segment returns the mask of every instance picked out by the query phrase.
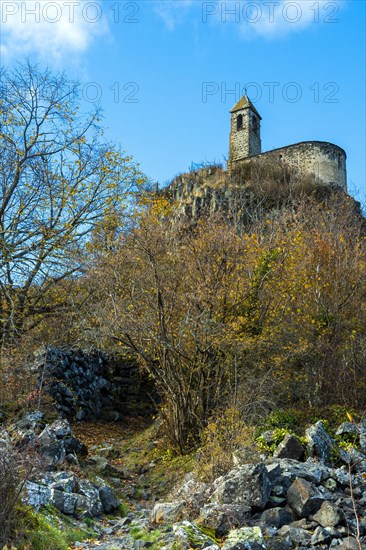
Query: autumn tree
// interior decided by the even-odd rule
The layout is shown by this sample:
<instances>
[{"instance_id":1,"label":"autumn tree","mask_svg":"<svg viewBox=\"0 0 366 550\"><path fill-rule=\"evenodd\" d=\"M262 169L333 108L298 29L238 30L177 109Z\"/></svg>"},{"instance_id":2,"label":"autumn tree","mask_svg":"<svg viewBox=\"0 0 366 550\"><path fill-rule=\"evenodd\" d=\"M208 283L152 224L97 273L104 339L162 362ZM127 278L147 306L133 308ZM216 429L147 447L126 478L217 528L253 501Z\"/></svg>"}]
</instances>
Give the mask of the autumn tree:
<instances>
[{"instance_id":1,"label":"autumn tree","mask_svg":"<svg viewBox=\"0 0 366 550\"><path fill-rule=\"evenodd\" d=\"M342 194L320 200L305 196L281 210L274 210L250 227L236 227L220 216L203 218L194 224L176 222L170 203L160 196L141 216L137 227L125 237L114 242L112 252L106 251L100 255L85 279L94 292L86 317L89 334L95 334L98 344L133 355L154 380L162 398L161 410L173 448L183 453L200 443L202 433L213 415L232 406L244 422L255 422L275 407L317 408L334 404L362 407L366 404L365 377L362 367L365 359L366 329L364 318L365 296L365 251L364 223L354 210L354 203Z\"/></svg>"},{"instance_id":2,"label":"autumn tree","mask_svg":"<svg viewBox=\"0 0 366 550\"><path fill-rule=\"evenodd\" d=\"M64 74L54 74L28 62L13 69L2 69L0 88L0 326L1 346L9 344L46 314L60 306L55 295L55 287L61 281L76 275L81 271L77 255L99 223L124 207L128 193L142 181L142 177L133 161L118 148L105 140L100 125L101 110L98 106L83 114L79 84L69 82ZM50 291L53 297L50 302Z\"/></svg>"}]
</instances>

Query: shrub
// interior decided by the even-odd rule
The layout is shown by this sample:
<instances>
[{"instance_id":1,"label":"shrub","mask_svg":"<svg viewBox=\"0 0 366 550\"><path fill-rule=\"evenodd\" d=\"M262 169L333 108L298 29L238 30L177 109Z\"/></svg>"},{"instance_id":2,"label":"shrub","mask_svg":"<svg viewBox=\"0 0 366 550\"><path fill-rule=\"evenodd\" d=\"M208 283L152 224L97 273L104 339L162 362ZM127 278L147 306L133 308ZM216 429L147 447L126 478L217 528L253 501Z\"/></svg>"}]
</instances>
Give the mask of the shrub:
<instances>
[{"instance_id":1,"label":"shrub","mask_svg":"<svg viewBox=\"0 0 366 550\"><path fill-rule=\"evenodd\" d=\"M0 547L10 542L16 542L20 536L24 533L29 525L29 518L27 514L27 509L20 502L20 495L26 480L34 468L32 457L23 452L21 453L5 448L0 450Z\"/></svg>"}]
</instances>

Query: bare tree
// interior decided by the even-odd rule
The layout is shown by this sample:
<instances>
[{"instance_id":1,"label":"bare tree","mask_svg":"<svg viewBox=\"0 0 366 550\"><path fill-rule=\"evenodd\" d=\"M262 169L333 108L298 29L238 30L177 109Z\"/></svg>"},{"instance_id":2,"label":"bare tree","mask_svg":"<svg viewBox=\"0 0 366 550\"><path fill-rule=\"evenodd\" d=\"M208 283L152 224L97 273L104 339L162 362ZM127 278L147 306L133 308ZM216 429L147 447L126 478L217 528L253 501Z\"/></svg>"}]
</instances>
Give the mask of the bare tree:
<instances>
[{"instance_id":1,"label":"bare tree","mask_svg":"<svg viewBox=\"0 0 366 550\"><path fill-rule=\"evenodd\" d=\"M81 269L74 252L87 242L92 230L123 204L131 188L142 181L142 176L129 157L103 138L103 131L99 125L101 113L99 106L86 114L80 114L82 104L79 95L80 88L77 83L70 84L64 74L53 74L48 70L43 71L28 62L12 70L4 69L0 72L0 328L1 345L14 341L25 329L26 319L32 323L55 308L57 300L49 301L49 292L62 280L75 275Z\"/></svg>"}]
</instances>

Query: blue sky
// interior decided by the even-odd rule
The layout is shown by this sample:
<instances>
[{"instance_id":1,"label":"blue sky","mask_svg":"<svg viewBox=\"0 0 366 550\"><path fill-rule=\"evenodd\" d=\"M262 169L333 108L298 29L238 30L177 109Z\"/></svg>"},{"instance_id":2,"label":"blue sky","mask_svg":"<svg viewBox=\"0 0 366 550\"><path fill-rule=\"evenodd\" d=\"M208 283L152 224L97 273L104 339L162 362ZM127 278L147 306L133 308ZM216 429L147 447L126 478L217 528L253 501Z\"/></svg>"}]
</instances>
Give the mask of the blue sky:
<instances>
[{"instance_id":1,"label":"blue sky","mask_svg":"<svg viewBox=\"0 0 366 550\"><path fill-rule=\"evenodd\" d=\"M1 0L1 64L8 65L28 57L56 69L65 69L71 80L78 78L82 81L84 98L91 103L98 98L103 106L108 138L119 142L140 164L145 173L154 180L163 183L188 168L192 162L223 161L228 155L230 109L244 92L245 86L262 118L262 149L266 150L305 140L323 140L335 143L346 149L349 191L361 201L365 199L365 0L264 0L248 1L154 0L54 0L23 1Z\"/></svg>"}]
</instances>

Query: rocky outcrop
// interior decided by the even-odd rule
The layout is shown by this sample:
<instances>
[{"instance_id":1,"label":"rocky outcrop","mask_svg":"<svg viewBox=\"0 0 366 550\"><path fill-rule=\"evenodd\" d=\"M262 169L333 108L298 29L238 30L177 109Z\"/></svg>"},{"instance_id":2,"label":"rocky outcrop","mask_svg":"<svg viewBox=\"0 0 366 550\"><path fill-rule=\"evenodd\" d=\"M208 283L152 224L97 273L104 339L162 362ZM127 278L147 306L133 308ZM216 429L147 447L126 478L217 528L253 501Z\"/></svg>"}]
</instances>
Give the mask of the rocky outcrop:
<instances>
[{"instance_id":1,"label":"rocky outcrop","mask_svg":"<svg viewBox=\"0 0 366 550\"><path fill-rule=\"evenodd\" d=\"M360 448L363 425L356 425L355 429L344 425L338 429L338 436L351 433L355 436L354 444L359 448L341 452L335 440L330 438L322 424L318 423L307 430L308 452L313 455L303 462L294 458L283 457L283 453L302 457L305 445L298 439L288 434L273 456L253 464L241 464L209 485L193 480L192 473L182 487L190 486L194 500L181 488L174 492L175 497L180 496L174 503L156 503L149 520L155 524L158 510L173 508L180 513L169 517L171 521L189 521L205 532L209 531L223 542L222 548L226 550L276 550L315 548L319 549L338 548L361 548L366 542L366 456ZM335 465L330 462L335 454L339 462ZM204 548L199 543L193 548Z\"/></svg>"},{"instance_id":2,"label":"rocky outcrop","mask_svg":"<svg viewBox=\"0 0 366 550\"><path fill-rule=\"evenodd\" d=\"M36 509L49 504L64 514L75 518L98 517L104 513L109 514L119 508L120 503L109 486L101 478L95 477L93 482L81 477L73 472L66 469L70 463L79 466L79 460L87 455L87 447L79 440L73 436L71 425L66 419L59 419L50 424L46 424L42 413L37 411L27 415L19 421L0 432L0 440L7 443L0 449L0 453L19 452L26 451L38 465L33 470L29 467L29 473L23 487L22 500Z\"/></svg>"},{"instance_id":3,"label":"rocky outcrop","mask_svg":"<svg viewBox=\"0 0 366 550\"><path fill-rule=\"evenodd\" d=\"M38 475L25 483L23 493L23 501L37 509L41 506L49 504L53 506L65 515L72 516L79 519L89 517L99 517L104 513L108 514L118 509L120 503L113 493L112 489L105 484L100 478L98 484L81 478L71 472L62 470L44 475Z\"/></svg>"}]
</instances>

